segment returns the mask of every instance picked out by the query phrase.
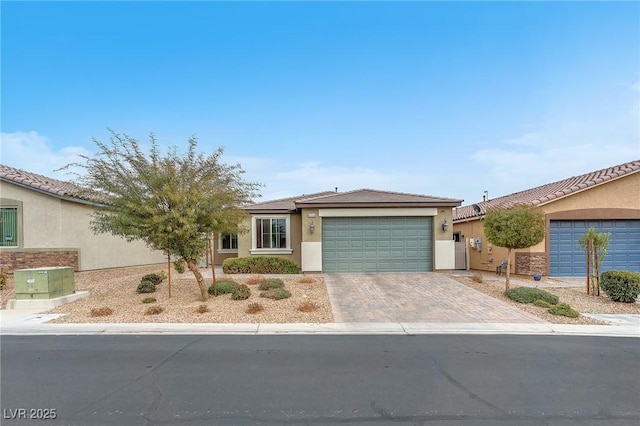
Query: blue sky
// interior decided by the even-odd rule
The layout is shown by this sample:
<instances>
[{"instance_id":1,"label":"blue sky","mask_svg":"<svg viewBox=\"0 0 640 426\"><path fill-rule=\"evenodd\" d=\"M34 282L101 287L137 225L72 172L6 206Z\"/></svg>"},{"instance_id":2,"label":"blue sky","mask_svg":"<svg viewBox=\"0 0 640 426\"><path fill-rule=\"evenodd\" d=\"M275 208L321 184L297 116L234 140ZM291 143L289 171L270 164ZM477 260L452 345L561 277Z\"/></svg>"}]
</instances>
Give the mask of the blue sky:
<instances>
[{"instance_id":1,"label":"blue sky","mask_svg":"<svg viewBox=\"0 0 640 426\"><path fill-rule=\"evenodd\" d=\"M264 183L263 200L333 189L345 191L364 187L465 199L465 205L481 200L485 189L491 198L640 158L640 4L636 2L489 2L1 2L1 163L54 177L69 178L54 170L96 150L92 138L107 140L109 128L144 141L152 131L163 145L185 146L189 136L196 134L201 152L225 147L224 161L242 164L246 179Z\"/></svg>"}]
</instances>

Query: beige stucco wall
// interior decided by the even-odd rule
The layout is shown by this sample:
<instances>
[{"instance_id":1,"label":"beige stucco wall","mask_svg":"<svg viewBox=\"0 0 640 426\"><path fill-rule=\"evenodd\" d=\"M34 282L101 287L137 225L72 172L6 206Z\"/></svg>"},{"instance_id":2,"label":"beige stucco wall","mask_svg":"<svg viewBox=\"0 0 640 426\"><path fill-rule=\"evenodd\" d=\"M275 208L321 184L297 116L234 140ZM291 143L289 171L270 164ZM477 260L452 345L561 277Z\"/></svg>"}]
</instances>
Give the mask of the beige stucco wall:
<instances>
[{"instance_id":1,"label":"beige stucco wall","mask_svg":"<svg viewBox=\"0 0 640 426\"><path fill-rule=\"evenodd\" d=\"M162 263L166 259L161 252L149 250L143 242L134 242L128 243L125 239L107 234L95 235L90 229L90 216L93 210L90 206L63 200L15 185L4 182L0 184L0 198L5 199L21 200L22 204L21 214L22 220L21 236L19 249L77 249L79 253L79 270L88 270Z\"/></svg>"}]
</instances>

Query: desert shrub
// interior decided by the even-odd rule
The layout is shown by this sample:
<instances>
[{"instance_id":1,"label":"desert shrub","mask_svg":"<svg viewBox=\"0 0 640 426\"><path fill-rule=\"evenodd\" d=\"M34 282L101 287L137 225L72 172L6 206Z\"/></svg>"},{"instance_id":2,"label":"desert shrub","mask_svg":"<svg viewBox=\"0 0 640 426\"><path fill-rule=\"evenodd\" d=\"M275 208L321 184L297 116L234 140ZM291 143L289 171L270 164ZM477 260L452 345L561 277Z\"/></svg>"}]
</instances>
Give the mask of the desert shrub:
<instances>
[{"instance_id":1,"label":"desert shrub","mask_svg":"<svg viewBox=\"0 0 640 426\"><path fill-rule=\"evenodd\" d=\"M231 295L231 299L236 300L245 300L249 298L251 294L251 292L248 286L244 284L242 284L238 286L238 287Z\"/></svg>"},{"instance_id":2,"label":"desert shrub","mask_svg":"<svg viewBox=\"0 0 640 426\"><path fill-rule=\"evenodd\" d=\"M202 314L208 312L209 310L208 306L204 304L201 304L196 308L194 312L200 314Z\"/></svg>"},{"instance_id":3,"label":"desert shrub","mask_svg":"<svg viewBox=\"0 0 640 426\"><path fill-rule=\"evenodd\" d=\"M228 258L224 260L222 267L224 274L295 274L299 273L299 266L293 261L285 258L269 256L260 256L258 257Z\"/></svg>"},{"instance_id":4,"label":"desert shrub","mask_svg":"<svg viewBox=\"0 0 640 426\"><path fill-rule=\"evenodd\" d=\"M238 283L232 280L220 280L216 282L216 287L217 295L226 294L232 294L239 287ZM214 294L214 290L213 286L209 286L208 291L209 294L212 295Z\"/></svg>"},{"instance_id":5,"label":"desert shrub","mask_svg":"<svg viewBox=\"0 0 640 426\"><path fill-rule=\"evenodd\" d=\"M142 281L138 286L136 291L140 294L145 293L152 293L156 291L156 286L150 281Z\"/></svg>"},{"instance_id":6,"label":"desert shrub","mask_svg":"<svg viewBox=\"0 0 640 426\"><path fill-rule=\"evenodd\" d=\"M263 306L259 303L255 302L254 303L250 303L247 307L245 311L245 313L250 314L255 314L264 310Z\"/></svg>"},{"instance_id":7,"label":"desert shrub","mask_svg":"<svg viewBox=\"0 0 640 426\"><path fill-rule=\"evenodd\" d=\"M640 292L640 273L628 271L610 270L612 271L606 271L601 274L600 284L602 289L612 301L631 303L635 302Z\"/></svg>"},{"instance_id":8,"label":"desert shrub","mask_svg":"<svg viewBox=\"0 0 640 426\"><path fill-rule=\"evenodd\" d=\"M3 271L0 271L0 290L2 290L6 289L8 277L7 273Z\"/></svg>"},{"instance_id":9,"label":"desert shrub","mask_svg":"<svg viewBox=\"0 0 640 426\"><path fill-rule=\"evenodd\" d=\"M316 282L316 280L314 277L306 275L306 276L301 277L298 281L299 283L306 284L311 284Z\"/></svg>"},{"instance_id":10,"label":"desert shrub","mask_svg":"<svg viewBox=\"0 0 640 426\"><path fill-rule=\"evenodd\" d=\"M268 290L278 288L282 288L284 287L284 283L281 279L275 278L271 278L264 280L259 284L258 289L261 290Z\"/></svg>"},{"instance_id":11,"label":"desert shrub","mask_svg":"<svg viewBox=\"0 0 640 426\"><path fill-rule=\"evenodd\" d=\"M537 288L525 287L516 287L510 289L506 292L506 296L515 301L522 303L532 303L538 300L542 300L547 302L553 305L557 304L559 300L557 296L552 294L548 292Z\"/></svg>"},{"instance_id":12,"label":"desert shrub","mask_svg":"<svg viewBox=\"0 0 640 426\"><path fill-rule=\"evenodd\" d=\"M158 273L149 273L151 274L147 274L142 277L141 282L144 281L149 281L156 285L162 282L163 280L162 276Z\"/></svg>"},{"instance_id":13,"label":"desert shrub","mask_svg":"<svg viewBox=\"0 0 640 426\"><path fill-rule=\"evenodd\" d=\"M536 306L546 308L550 308L555 305L553 305L546 301L544 300L538 299L533 302L533 304Z\"/></svg>"},{"instance_id":14,"label":"desert shrub","mask_svg":"<svg viewBox=\"0 0 640 426\"><path fill-rule=\"evenodd\" d=\"M474 273L471 278L474 281L478 283L482 283L483 281L483 276L479 273Z\"/></svg>"},{"instance_id":15,"label":"desert shrub","mask_svg":"<svg viewBox=\"0 0 640 426\"><path fill-rule=\"evenodd\" d=\"M156 302L156 298L152 297L146 297L148 298L144 298L142 301L143 304L147 304Z\"/></svg>"},{"instance_id":16,"label":"desert shrub","mask_svg":"<svg viewBox=\"0 0 640 426\"><path fill-rule=\"evenodd\" d=\"M174 267L177 273L178 272L180 274L184 273L186 269L186 265L184 260L182 259L178 259L174 261Z\"/></svg>"},{"instance_id":17,"label":"desert shrub","mask_svg":"<svg viewBox=\"0 0 640 426\"><path fill-rule=\"evenodd\" d=\"M113 314L113 309L112 309L108 307L104 307L100 308L92 308L90 312L91 317L96 317L109 316Z\"/></svg>"},{"instance_id":18,"label":"desert shrub","mask_svg":"<svg viewBox=\"0 0 640 426\"><path fill-rule=\"evenodd\" d=\"M547 311L550 313L556 315L567 316L565 317L575 318L579 317L580 313L571 308L568 304L563 303L552 307Z\"/></svg>"},{"instance_id":19,"label":"desert shrub","mask_svg":"<svg viewBox=\"0 0 640 426\"><path fill-rule=\"evenodd\" d=\"M274 288L267 291L260 293L260 297L267 298L275 300L279 300L291 297L291 293L287 290L283 288Z\"/></svg>"},{"instance_id":20,"label":"desert shrub","mask_svg":"<svg viewBox=\"0 0 640 426\"><path fill-rule=\"evenodd\" d=\"M265 280L264 276L260 275L252 275L246 279L246 284L251 285L255 285L259 284Z\"/></svg>"},{"instance_id":21,"label":"desert shrub","mask_svg":"<svg viewBox=\"0 0 640 426\"><path fill-rule=\"evenodd\" d=\"M159 306L155 305L157 306L152 306L147 309L145 313L145 315L157 315L163 312L165 310L160 306Z\"/></svg>"},{"instance_id":22,"label":"desert shrub","mask_svg":"<svg viewBox=\"0 0 640 426\"><path fill-rule=\"evenodd\" d=\"M300 304L297 309L301 312L312 312L316 311L319 307L313 302L308 300L301 303Z\"/></svg>"}]
</instances>

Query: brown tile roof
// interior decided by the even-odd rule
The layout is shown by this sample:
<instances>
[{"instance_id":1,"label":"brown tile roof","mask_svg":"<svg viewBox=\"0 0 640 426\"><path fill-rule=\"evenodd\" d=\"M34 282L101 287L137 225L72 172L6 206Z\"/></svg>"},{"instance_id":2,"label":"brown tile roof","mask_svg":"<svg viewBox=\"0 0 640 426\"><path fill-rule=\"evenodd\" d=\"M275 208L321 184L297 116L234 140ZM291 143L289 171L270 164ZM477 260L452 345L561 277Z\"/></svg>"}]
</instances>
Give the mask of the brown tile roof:
<instances>
[{"instance_id":1,"label":"brown tile roof","mask_svg":"<svg viewBox=\"0 0 640 426\"><path fill-rule=\"evenodd\" d=\"M83 203L94 202L96 198L88 196L87 192L77 185L73 183L59 180L0 164L0 181L11 183L59 198L64 198Z\"/></svg>"},{"instance_id":2,"label":"brown tile roof","mask_svg":"<svg viewBox=\"0 0 640 426\"><path fill-rule=\"evenodd\" d=\"M603 169L551 183L475 204L455 208L453 212L453 221L471 220L483 216L489 208L501 206L506 207L517 204L544 205L582 191L620 178L640 171L640 159L630 162Z\"/></svg>"},{"instance_id":3,"label":"brown tile roof","mask_svg":"<svg viewBox=\"0 0 640 426\"><path fill-rule=\"evenodd\" d=\"M462 200L413 194L365 189L361 189L342 193L332 191L287 198L251 205L245 209L251 213L290 212L303 207L311 208L326 207L412 207L439 206L460 206Z\"/></svg>"}]
</instances>

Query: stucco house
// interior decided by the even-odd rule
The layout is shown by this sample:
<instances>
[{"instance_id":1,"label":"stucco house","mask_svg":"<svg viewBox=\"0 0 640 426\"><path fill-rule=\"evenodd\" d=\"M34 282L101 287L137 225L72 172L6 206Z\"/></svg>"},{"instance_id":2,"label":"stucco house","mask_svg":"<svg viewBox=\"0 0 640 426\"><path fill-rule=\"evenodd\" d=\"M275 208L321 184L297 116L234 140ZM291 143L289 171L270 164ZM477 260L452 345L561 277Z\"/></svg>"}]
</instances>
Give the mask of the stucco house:
<instances>
[{"instance_id":1,"label":"stucco house","mask_svg":"<svg viewBox=\"0 0 640 426\"><path fill-rule=\"evenodd\" d=\"M250 232L237 236L237 253L238 257L274 255L291 259L299 265L302 272L342 272L429 271L454 268L454 246L452 236L452 208L462 204L462 200L421 195L363 189L346 192L324 192L282 199L250 205L245 209L250 215L244 224Z\"/></svg>"},{"instance_id":2,"label":"stucco house","mask_svg":"<svg viewBox=\"0 0 640 426\"><path fill-rule=\"evenodd\" d=\"M504 196L453 209L453 225L454 239L458 240L466 250L469 269L494 271L506 256L508 250L492 246L485 237L482 221L487 209L497 206L507 206L522 203L537 206L545 212L546 226L545 239L539 244L526 250L514 250L511 260L511 272L519 274L539 274L551 276L586 276L586 256L578 241L591 226L599 232L610 232L611 236L607 253L602 266L602 270L614 269L640 271L640 159L630 162L599 170Z\"/></svg>"},{"instance_id":3,"label":"stucco house","mask_svg":"<svg viewBox=\"0 0 640 426\"><path fill-rule=\"evenodd\" d=\"M80 188L73 184L0 164L0 265L4 271L10 272L17 269L51 266L71 266L77 271L154 264L166 262L166 257L162 252L150 250L143 242L127 242L122 238L106 234L95 235L90 229L90 218L95 201L84 195Z\"/></svg>"}]
</instances>

